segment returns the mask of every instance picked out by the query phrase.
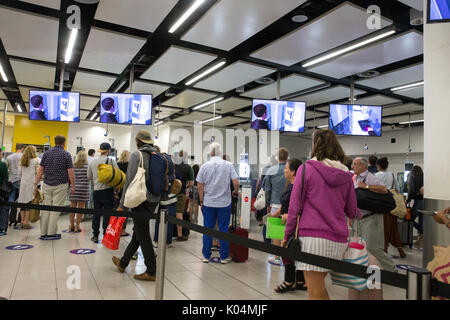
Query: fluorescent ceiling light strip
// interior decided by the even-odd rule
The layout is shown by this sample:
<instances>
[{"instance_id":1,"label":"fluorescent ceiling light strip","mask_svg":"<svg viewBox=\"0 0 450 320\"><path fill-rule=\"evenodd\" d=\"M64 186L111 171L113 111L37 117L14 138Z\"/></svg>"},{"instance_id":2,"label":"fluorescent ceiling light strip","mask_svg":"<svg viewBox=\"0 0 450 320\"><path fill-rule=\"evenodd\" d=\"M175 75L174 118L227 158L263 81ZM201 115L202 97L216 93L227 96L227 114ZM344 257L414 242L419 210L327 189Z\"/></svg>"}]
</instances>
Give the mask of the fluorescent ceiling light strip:
<instances>
[{"instance_id":1,"label":"fluorescent ceiling light strip","mask_svg":"<svg viewBox=\"0 0 450 320\"><path fill-rule=\"evenodd\" d=\"M197 110L203 108L212 104L223 100L225 98L221 97L220 98L214 99L214 100L203 103L193 108L193 110Z\"/></svg>"},{"instance_id":2,"label":"fluorescent ceiling light strip","mask_svg":"<svg viewBox=\"0 0 450 320\"><path fill-rule=\"evenodd\" d=\"M422 86L424 85L424 81L422 81L420 82L414 83L407 85L396 87L391 89L391 91L398 91L402 90L409 89L420 86Z\"/></svg>"},{"instance_id":3,"label":"fluorescent ceiling light strip","mask_svg":"<svg viewBox=\"0 0 450 320\"><path fill-rule=\"evenodd\" d=\"M18 111L21 112L22 112L22 110L20 104L17 104Z\"/></svg>"},{"instance_id":4,"label":"fluorescent ceiling light strip","mask_svg":"<svg viewBox=\"0 0 450 320\"><path fill-rule=\"evenodd\" d=\"M389 31L374 37L347 47L328 54L326 55L313 60L302 65L302 67L308 67L336 57L344 54L348 52L367 45L371 43L379 40L395 33L397 31L393 30L390 30L392 31Z\"/></svg>"},{"instance_id":5,"label":"fluorescent ceiling light strip","mask_svg":"<svg viewBox=\"0 0 450 320\"><path fill-rule=\"evenodd\" d=\"M163 124L165 122L163 121L159 121L155 123L154 126L158 126Z\"/></svg>"},{"instance_id":6,"label":"fluorescent ceiling light strip","mask_svg":"<svg viewBox=\"0 0 450 320\"><path fill-rule=\"evenodd\" d=\"M97 115L97 113L94 113L91 117L90 119L91 121L95 119Z\"/></svg>"},{"instance_id":7,"label":"fluorescent ceiling light strip","mask_svg":"<svg viewBox=\"0 0 450 320\"><path fill-rule=\"evenodd\" d=\"M178 29L181 24L185 22L192 13L206 0L197 0L181 17L174 25L170 28L169 33L173 33Z\"/></svg>"},{"instance_id":8,"label":"fluorescent ceiling light strip","mask_svg":"<svg viewBox=\"0 0 450 320\"><path fill-rule=\"evenodd\" d=\"M0 65L0 73L4 82L8 82L8 80L5 73L3 68L1 64Z\"/></svg>"},{"instance_id":9,"label":"fluorescent ceiling light strip","mask_svg":"<svg viewBox=\"0 0 450 320\"><path fill-rule=\"evenodd\" d=\"M223 61L215 65L201 74L185 83L185 85L189 85L195 82L209 74L216 70L222 66L227 62L225 61Z\"/></svg>"},{"instance_id":10,"label":"fluorescent ceiling light strip","mask_svg":"<svg viewBox=\"0 0 450 320\"><path fill-rule=\"evenodd\" d=\"M73 49L78 31L78 29L72 29L70 37L68 46L66 52L65 59L65 63L69 63L71 58Z\"/></svg>"},{"instance_id":11,"label":"fluorescent ceiling light strip","mask_svg":"<svg viewBox=\"0 0 450 320\"><path fill-rule=\"evenodd\" d=\"M217 120L222 118L222 116L219 116L212 118L201 121L198 123L202 124Z\"/></svg>"},{"instance_id":12,"label":"fluorescent ceiling light strip","mask_svg":"<svg viewBox=\"0 0 450 320\"><path fill-rule=\"evenodd\" d=\"M321 125L323 126L318 126L316 127L320 129L324 128L328 128L330 126L326 125Z\"/></svg>"},{"instance_id":13,"label":"fluorescent ceiling light strip","mask_svg":"<svg viewBox=\"0 0 450 320\"><path fill-rule=\"evenodd\" d=\"M398 124L408 124L412 123L410 124L415 123L420 123L425 121L423 120L414 120L416 121L411 121L401 122Z\"/></svg>"}]
</instances>

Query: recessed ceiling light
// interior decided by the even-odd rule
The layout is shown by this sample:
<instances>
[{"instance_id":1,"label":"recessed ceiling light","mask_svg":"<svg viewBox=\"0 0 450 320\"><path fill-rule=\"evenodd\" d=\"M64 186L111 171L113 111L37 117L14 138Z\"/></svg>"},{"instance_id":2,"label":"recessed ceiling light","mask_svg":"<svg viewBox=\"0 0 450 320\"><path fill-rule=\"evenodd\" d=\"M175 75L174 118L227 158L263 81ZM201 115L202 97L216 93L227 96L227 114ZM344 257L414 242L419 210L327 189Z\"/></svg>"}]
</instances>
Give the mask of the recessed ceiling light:
<instances>
[{"instance_id":1,"label":"recessed ceiling light","mask_svg":"<svg viewBox=\"0 0 450 320\"><path fill-rule=\"evenodd\" d=\"M381 73L375 70L369 70L367 71L356 74L360 77L365 78L369 78L377 76Z\"/></svg>"},{"instance_id":2,"label":"recessed ceiling light","mask_svg":"<svg viewBox=\"0 0 450 320\"><path fill-rule=\"evenodd\" d=\"M259 84L263 84L265 85L270 84L276 81L269 77L263 77L254 81Z\"/></svg>"},{"instance_id":3,"label":"recessed ceiling light","mask_svg":"<svg viewBox=\"0 0 450 320\"><path fill-rule=\"evenodd\" d=\"M307 21L308 19L309 18L305 15L301 14L297 14L292 17L292 21L297 23L301 23Z\"/></svg>"}]
</instances>

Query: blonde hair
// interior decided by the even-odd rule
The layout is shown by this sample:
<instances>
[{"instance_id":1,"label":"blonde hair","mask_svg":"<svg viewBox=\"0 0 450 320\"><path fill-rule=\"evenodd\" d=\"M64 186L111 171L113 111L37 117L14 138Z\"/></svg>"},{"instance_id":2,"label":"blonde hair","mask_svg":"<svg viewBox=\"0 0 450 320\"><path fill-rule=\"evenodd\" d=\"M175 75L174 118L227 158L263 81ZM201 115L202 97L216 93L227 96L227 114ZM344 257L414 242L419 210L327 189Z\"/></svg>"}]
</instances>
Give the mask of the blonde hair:
<instances>
[{"instance_id":1,"label":"blonde hair","mask_svg":"<svg viewBox=\"0 0 450 320\"><path fill-rule=\"evenodd\" d=\"M85 166L88 162L88 155L86 151L82 150L83 151L78 152L74 163L74 167L81 168Z\"/></svg>"},{"instance_id":2,"label":"blonde hair","mask_svg":"<svg viewBox=\"0 0 450 320\"><path fill-rule=\"evenodd\" d=\"M29 145L24 149L23 154L20 161L20 165L24 167L28 167L31 159L37 158L36 149L36 147L31 145Z\"/></svg>"},{"instance_id":3,"label":"blonde hair","mask_svg":"<svg viewBox=\"0 0 450 320\"><path fill-rule=\"evenodd\" d=\"M123 151L122 152L118 161L118 163L125 163L129 162L129 159L130 155L129 151L125 150Z\"/></svg>"}]
</instances>

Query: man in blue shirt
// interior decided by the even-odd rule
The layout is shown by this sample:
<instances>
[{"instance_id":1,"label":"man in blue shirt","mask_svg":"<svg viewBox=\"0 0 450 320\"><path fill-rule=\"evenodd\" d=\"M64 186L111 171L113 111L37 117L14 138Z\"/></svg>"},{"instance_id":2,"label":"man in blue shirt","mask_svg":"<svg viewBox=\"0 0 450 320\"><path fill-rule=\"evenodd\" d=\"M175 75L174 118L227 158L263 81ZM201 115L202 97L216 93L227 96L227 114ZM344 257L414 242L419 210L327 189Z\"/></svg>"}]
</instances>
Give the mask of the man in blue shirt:
<instances>
[{"instance_id":1,"label":"man in blue shirt","mask_svg":"<svg viewBox=\"0 0 450 320\"><path fill-rule=\"evenodd\" d=\"M232 181L234 188L233 195L238 194L239 184L238 176L231 162L226 161L221 158L222 154L221 145L217 143L210 144L211 152L211 159L203 165L201 167L197 176L198 189L200 201L204 217L204 226L213 229L218 220L219 231L227 233L230 221L231 209L231 196L230 181ZM203 262L207 263L211 256L212 237L207 235L203 235ZM222 264L230 263L232 259L229 256L229 243L220 239L220 260Z\"/></svg>"},{"instance_id":2,"label":"man in blue shirt","mask_svg":"<svg viewBox=\"0 0 450 320\"><path fill-rule=\"evenodd\" d=\"M67 198L69 187L69 180L71 188L71 194L75 193L75 183L72 159L70 153L64 150L66 139L61 135L55 136L55 147L45 152L40 163L40 167L35 180L34 189L37 190L37 186L44 173L44 182L42 186L44 197L43 205L58 206L63 206ZM41 229L41 240L57 240L61 238L61 234L57 234L57 224L60 213L58 212L41 211L40 227Z\"/></svg>"}]
</instances>

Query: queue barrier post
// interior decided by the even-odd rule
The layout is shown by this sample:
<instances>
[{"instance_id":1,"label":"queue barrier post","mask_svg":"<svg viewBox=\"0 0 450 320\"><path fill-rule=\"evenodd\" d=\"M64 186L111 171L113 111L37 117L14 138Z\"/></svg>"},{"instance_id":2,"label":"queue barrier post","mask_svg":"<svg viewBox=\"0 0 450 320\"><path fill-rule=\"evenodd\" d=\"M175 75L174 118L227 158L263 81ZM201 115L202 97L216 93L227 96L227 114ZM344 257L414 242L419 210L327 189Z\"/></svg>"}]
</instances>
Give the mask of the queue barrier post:
<instances>
[{"instance_id":1,"label":"queue barrier post","mask_svg":"<svg viewBox=\"0 0 450 320\"><path fill-rule=\"evenodd\" d=\"M165 269L166 248L167 234L167 209L160 209L160 220L158 232L158 249L156 279L155 296L155 300L163 300L164 289Z\"/></svg>"},{"instance_id":2,"label":"queue barrier post","mask_svg":"<svg viewBox=\"0 0 450 320\"><path fill-rule=\"evenodd\" d=\"M407 291L407 300L431 300L431 272L427 269L416 267L410 267L407 271L408 284Z\"/></svg>"}]
</instances>

